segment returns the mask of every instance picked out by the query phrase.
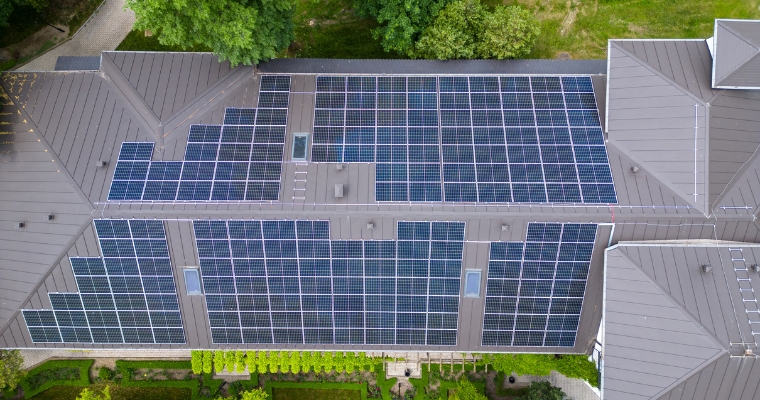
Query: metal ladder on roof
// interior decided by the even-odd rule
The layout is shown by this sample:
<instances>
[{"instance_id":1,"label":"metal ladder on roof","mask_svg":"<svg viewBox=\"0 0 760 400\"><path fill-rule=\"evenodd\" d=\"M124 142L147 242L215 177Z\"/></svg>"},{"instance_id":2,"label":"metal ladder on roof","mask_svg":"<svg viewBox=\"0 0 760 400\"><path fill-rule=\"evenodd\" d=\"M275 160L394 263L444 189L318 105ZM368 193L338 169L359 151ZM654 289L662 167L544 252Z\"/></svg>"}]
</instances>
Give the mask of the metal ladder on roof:
<instances>
[{"instance_id":1,"label":"metal ladder on roof","mask_svg":"<svg viewBox=\"0 0 760 400\"><path fill-rule=\"evenodd\" d=\"M757 338L760 334L760 310L758 307L758 302L750 278L750 271L745 259L741 248L729 248L729 252L735 276L738 282L739 289L744 308L747 315L753 337L752 341L757 345Z\"/></svg>"},{"instance_id":2,"label":"metal ladder on roof","mask_svg":"<svg viewBox=\"0 0 760 400\"><path fill-rule=\"evenodd\" d=\"M294 203L304 203L306 198L305 196L306 190L307 179L308 169L308 162L295 162L294 181L293 194L292 199Z\"/></svg>"}]
</instances>

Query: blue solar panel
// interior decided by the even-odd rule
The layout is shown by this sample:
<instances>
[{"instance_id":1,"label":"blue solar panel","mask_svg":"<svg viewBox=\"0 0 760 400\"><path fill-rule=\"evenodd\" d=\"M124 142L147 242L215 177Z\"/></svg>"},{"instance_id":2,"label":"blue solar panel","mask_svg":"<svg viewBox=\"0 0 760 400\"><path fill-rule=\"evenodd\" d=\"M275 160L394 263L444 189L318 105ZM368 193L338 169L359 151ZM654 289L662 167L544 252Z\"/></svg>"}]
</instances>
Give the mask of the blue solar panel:
<instances>
[{"instance_id":1,"label":"blue solar panel","mask_svg":"<svg viewBox=\"0 0 760 400\"><path fill-rule=\"evenodd\" d=\"M570 347L574 345L597 228L597 224L553 223L529 223L526 242L492 242L487 281L482 346L537 346Z\"/></svg>"},{"instance_id":2,"label":"blue solar panel","mask_svg":"<svg viewBox=\"0 0 760 400\"><path fill-rule=\"evenodd\" d=\"M116 343L186 343L164 229L163 222L155 220L116 220L96 219L95 226L103 257L74 257L70 259L79 293L48 293L53 310L23 310L23 314L33 342Z\"/></svg>"},{"instance_id":3,"label":"blue solar panel","mask_svg":"<svg viewBox=\"0 0 760 400\"><path fill-rule=\"evenodd\" d=\"M151 162L154 143L123 142L117 163L108 200L116 201L270 201L279 199L280 181L290 85L290 76L263 76L259 93L258 108L254 109L226 108L223 125L191 125L183 161Z\"/></svg>"},{"instance_id":4,"label":"blue solar panel","mask_svg":"<svg viewBox=\"0 0 760 400\"><path fill-rule=\"evenodd\" d=\"M433 201L503 203L514 202L541 203L617 203L590 77L333 77L319 76L317 82L312 162L374 162L376 166L376 201Z\"/></svg>"},{"instance_id":5,"label":"blue solar panel","mask_svg":"<svg viewBox=\"0 0 760 400\"><path fill-rule=\"evenodd\" d=\"M452 222L399 222L397 241L354 241L330 240L328 221L284 221L194 220L196 241L201 262L200 268L214 343L392 344L455 345L459 302L459 287L465 224Z\"/></svg>"}]
</instances>

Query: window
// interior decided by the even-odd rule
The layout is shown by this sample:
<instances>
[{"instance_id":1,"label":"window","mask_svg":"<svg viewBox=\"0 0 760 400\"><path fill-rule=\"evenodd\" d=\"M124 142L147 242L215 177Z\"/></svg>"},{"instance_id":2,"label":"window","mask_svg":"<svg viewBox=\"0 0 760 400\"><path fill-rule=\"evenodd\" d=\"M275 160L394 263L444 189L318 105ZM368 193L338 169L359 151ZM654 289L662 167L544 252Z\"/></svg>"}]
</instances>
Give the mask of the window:
<instances>
[{"instance_id":1,"label":"window","mask_svg":"<svg viewBox=\"0 0 760 400\"><path fill-rule=\"evenodd\" d=\"M184 275L187 295L201 295L202 293L199 272L197 268L183 268Z\"/></svg>"},{"instance_id":2,"label":"window","mask_svg":"<svg viewBox=\"0 0 760 400\"><path fill-rule=\"evenodd\" d=\"M309 133L295 133L293 139L292 155L291 159L295 161L306 161L307 157L308 139Z\"/></svg>"},{"instance_id":3,"label":"window","mask_svg":"<svg viewBox=\"0 0 760 400\"><path fill-rule=\"evenodd\" d=\"M465 293L464 297L479 297L480 293L481 270L467 270L466 272Z\"/></svg>"}]
</instances>

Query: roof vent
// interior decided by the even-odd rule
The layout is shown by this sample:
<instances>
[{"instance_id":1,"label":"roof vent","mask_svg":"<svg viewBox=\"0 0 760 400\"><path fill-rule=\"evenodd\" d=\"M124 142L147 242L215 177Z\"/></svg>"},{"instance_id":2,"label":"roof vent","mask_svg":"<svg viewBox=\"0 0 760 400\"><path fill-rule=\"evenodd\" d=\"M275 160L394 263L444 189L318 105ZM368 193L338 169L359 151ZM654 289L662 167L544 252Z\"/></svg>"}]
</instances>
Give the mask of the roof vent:
<instances>
[{"instance_id":1,"label":"roof vent","mask_svg":"<svg viewBox=\"0 0 760 400\"><path fill-rule=\"evenodd\" d=\"M336 164L336 170L343 170L344 167L343 164Z\"/></svg>"},{"instance_id":2,"label":"roof vent","mask_svg":"<svg viewBox=\"0 0 760 400\"><path fill-rule=\"evenodd\" d=\"M753 350L749 348L746 348L745 351L744 355L747 356L754 356Z\"/></svg>"},{"instance_id":3,"label":"roof vent","mask_svg":"<svg viewBox=\"0 0 760 400\"><path fill-rule=\"evenodd\" d=\"M369 230L373 230L374 228L374 223L371 221L367 223L366 228Z\"/></svg>"},{"instance_id":4,"label":"roof vent","mask_svg":"<svg viewBox=\"0 0 760 400\"><path fill-rule=\"evenodd\" d=\"M47 214L46 216L46 220L49 221L55 220L53 219L55 218L54 214Z\"/></svg>"},{"instance_id":5,"label":"roof vent","mask_svg":"<svg viewBox=\"0 0 760 400\"><path fill-rule=\"evenodd\" d=\"M710 264L702 264L700 268L703 273L707 273L712 271L712 268Z\"/></svg>"},{"instance_id":6,"label":"roof vent","mask_svg":"<svg viewBox=\"0 0 760 400\"><path fill-rule=\"evenodd\" d=\"M25 222L17 222L16 226L20 229L20 228L24 228L25 226Z\"/></svg>"},{"instance_id":7,"label":"roof vent","mask_svg":"<svg viewBox=\"0 0 760 400\"><path fill-rule=\"evenodd\" d=\"M104 160L99 160L96 165L98 166L96 167L103 167L109 164L108 163L108 162Z\"/></svg>"},{"instance_id":8,"label":"roof vent","mask_svg":"<svg viewBox=\"0 0 760 400\"><path fill-rule=\"evenodd\" d=\"M752 264L750 267L750 269L754 272L760 272L760 265L756 264Z\"/></svg>"},{"instance_id":9,"label":"roof vent","mask_svg":"<svg viewBox=\"0 0 760 400\"><path fill-rule=\"evenodd\" d=\"M504 232L508 232L509 230L509 225L505 223L501 225L501 231Z\"/></svg>"},{"instance_id":10,"label":"roof vent","mask_svg":"<svg viewBox=\"0 0 760 400\"><path fill-rule=\"evenodd\" d=\"M343 198L344 196L344 184L335 184L335 197L338 198Z\"/></svg>"},{"instance_id":11,"label":"roof vent","mask_svg":"<svg viewBox=\"0 0 760 400\"><path fill-rule=\"evenodd\" d=\"M634 173L636 173L640 171L640 167L637 165L633 165L631 168L631 172Z\"/></svg>"}]
</instances>

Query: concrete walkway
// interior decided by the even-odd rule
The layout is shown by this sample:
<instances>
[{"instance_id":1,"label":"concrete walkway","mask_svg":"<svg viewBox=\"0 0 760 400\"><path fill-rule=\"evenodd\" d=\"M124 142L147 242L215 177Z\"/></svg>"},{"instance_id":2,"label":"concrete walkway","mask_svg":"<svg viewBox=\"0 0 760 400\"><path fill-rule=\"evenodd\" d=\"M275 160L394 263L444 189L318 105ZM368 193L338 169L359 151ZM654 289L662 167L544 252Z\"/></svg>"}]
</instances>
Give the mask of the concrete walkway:
<instances>
[{"instance_id":1,"label":"concrete walkway","mask_svg":"<svg viewBox=\"0 0 760 400\"><path fill-rule=\"evenodd\" d=\"M125 0L105 0L105 2L81 29L68 41L18 68L19 71L53 71L58 56L99 56L103 50L114 50L131 30L136 18L133 11L124 9Z\"/></svg>"}]
</instances>

